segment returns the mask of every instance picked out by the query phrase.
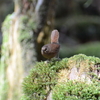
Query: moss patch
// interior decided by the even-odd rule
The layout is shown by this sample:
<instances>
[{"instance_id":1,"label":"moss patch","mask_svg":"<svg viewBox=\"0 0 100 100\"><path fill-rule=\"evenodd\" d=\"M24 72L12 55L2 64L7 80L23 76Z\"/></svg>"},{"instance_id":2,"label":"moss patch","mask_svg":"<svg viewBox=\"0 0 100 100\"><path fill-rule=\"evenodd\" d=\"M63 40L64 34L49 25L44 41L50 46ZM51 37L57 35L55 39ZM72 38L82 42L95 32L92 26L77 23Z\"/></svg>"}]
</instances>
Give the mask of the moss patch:
<instances>
[{"instance_id":1,"label":"moss patch","mask_svg":"<svg viewBox=\"0 0 100 100\"><path fill-rule=\"evenodd\" d=\"M0 76L1 80L0 85L0 93L2 96L0 98L2 100L6 100L7 98L7 92L9 88L8 83L8 79L7 81L5 70L6 70L9 59L9 53L8 49L9 41L9 29L12 17L11 15L8 15L3 23L2 29L3 35L3 43L1 49L2 49L0 63Z\"/></svg>"},{"instance_id":2,"label":"moss patch","mask_svg":"<svg viewBox=\"0 0 100 100\"><path fill-rule=\"evenodd\" d=\"M88 84L84 82L77 82L69 81L66 83L61 83L56 85L53 90L53 100L100 100L100 82L96 82L92 84Z\"/></svg>"},{"instance_id":3,"label":"moss patch","mask_svg":"<svg viewBox=\"0 0 100 100\"><path fill-rule=\"evenodd\" d=\"M35 66L30 72L29 76L27 76L24 80L23 84L23 88L26 98L27 96L30 98L24 100L38 100L43 99L41 100L45 99L50 90L56 85L54 84L57 84L58 77L57 76L57 72L58 70L66 67L65 64L66 66L67 59L63 59L62 61L58 62L58 61L56 62L52 62L48 63L40 62L35 65Z\"/></svg>"},{"instance_id":4,"label":"moss patch","mask_svg":"<svg viewBox=\"0 0 100 100\"><path fill-rule=\"evenodd\" d=\"M80 55L76 55L70 58L65 58L60 61L52 61L49 63L42 62L38 62L30 72L30 74L24 79L23 83L23 87L24 97L23 95L22 100L42 100L46 99L47 95L49 94L50 90L53 90L53 99L56 100L72 100L70 99L77 100L81 99L83 100L87 100L87 98L91 99L92 100L97 100L98 97L99 99L99 90L100 88L96 89L99 85L98 82L95 84L91 84L76 82L68 81L68 76L67 71L74 67L75 65L77 68L84 69L79 72L86 71L92 73L94 69L93 68L94 65L98 63L100 63L100 59L95 57L87 56L83 54L78 54ZM65 80L67 80L67 82L63 80L65 76ZM86 98L85 95L85 93L86 94ZM85 92L84 94L82 93ZM77 99L72 99L75 98ZM84 96L82 96L83 94ZM64 72L65 71L67 72ZM93 91L94 90L96 91ZM88 92L90 93L87 93Z\"/></svg>"}]
</instances>

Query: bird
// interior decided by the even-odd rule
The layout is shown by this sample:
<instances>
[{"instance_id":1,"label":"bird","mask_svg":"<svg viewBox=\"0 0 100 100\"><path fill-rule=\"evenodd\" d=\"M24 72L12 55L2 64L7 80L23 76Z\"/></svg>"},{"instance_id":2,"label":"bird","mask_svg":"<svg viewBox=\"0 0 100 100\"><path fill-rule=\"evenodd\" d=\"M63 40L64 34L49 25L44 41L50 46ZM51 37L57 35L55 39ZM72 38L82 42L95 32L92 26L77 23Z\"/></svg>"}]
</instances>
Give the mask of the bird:
<instances>
[{"instance_id":1,"label":"bird","mask_svg":"<svg viewBox=\"0 0 100 100\"><path fill-rule=\"evenodd\" d=\"M58 29L57 31L56 29L52 31L51 34L51 43L44 45L41 49L41 53L43 56L44 57L48 59L49 60L52 58L56 57L57 59L59 56L58 52L59 54L60 45L58 40L59 38L59 34Z\"/></svg>"}]
</instances>

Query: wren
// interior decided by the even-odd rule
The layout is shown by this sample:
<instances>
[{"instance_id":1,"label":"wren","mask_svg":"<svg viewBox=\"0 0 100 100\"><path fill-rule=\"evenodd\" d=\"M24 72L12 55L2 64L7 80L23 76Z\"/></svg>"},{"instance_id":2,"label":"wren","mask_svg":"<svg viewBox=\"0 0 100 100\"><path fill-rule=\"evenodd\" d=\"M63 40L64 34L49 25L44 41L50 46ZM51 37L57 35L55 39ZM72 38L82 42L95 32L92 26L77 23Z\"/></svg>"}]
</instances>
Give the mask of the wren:
<instances>
[{"instance_id":1,"label":"wren","mask_svg":"<svg viewBox=\"0 0 100 100\"><path fill-rule=\"evenodd\" d=\"M59 37L59 33L58 30L53 30L51 34L51 43L49 44L44 45L41 49L41 53L43 56L44 57L50 60L51 58L56 57L58 58L59 48L60 50L60 45L58 41Z\"/></svg>"}]
</instances>

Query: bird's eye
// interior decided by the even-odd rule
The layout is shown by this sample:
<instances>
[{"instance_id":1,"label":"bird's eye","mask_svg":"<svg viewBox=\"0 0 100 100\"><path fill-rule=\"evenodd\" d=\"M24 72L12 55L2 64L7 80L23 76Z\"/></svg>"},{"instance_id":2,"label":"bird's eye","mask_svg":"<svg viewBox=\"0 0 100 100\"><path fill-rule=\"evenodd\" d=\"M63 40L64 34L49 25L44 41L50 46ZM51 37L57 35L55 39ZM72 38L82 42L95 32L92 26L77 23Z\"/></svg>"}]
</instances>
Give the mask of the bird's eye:
<instances>
[{"instance_id":1,"label":"bird's eye","mask_svg":"<svg viewBox=\"0 0 100 100\"><path fill-rule=\"evenodd\" d=\"M45 46L43 47L42 48L42 52L47 53L48 52L48 48L49 47Z\"/></svg>"},{"instance_id":2,"label":"bird's eye","mask_svg":"<svg viewBox=\"0 0 100 100\"><path fill-rule=\"evenodd\" d=\"M42 50L45 51L48 49L45 47L43 47Z\"/></svg>"},{"instance_id":3,"label":"bird's eye","mask_svg":"<svg viewBox=\"0 0 100 100\"><path fill-rule=\"evenodd\" d=\"M47 53L48 52L48 48L46 47L45 46L44 52Z\"/></svg>"},{"instance_id":4,"label":"bird's eye","mask_svg":"<svg viewBox=\"0 0 100 100\"><path fill-rule=\"evenodd\" d=\"M44 51L47 51L47 48L45 48Z\"/></svg>"}]
</instances>

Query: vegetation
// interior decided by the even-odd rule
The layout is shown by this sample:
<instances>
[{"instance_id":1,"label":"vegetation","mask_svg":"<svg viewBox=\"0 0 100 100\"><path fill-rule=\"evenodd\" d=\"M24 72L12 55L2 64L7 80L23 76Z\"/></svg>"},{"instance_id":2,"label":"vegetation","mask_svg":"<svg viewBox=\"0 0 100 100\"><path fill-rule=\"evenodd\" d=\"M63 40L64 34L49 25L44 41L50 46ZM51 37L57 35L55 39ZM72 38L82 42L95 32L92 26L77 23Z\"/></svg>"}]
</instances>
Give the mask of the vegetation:
<instances>
[{"instance_id":1,"label":"vegetation","mask_svg":"<svg viewBox=\"0 0 100 100\"><path fill-rule=\"evenodd\" d=\"M57 82L57 71L62 68L65 68L65 65L63 64L66 64L67 59L63 59L62 61L58 62L58 61L56 62L52 62L48 63L42 62L37 63L34 67L30 72L29 76L27 76L24 80L23 84L23 88L25 95L24 99L23 100L37 100L42 99L42 100L46 98L47 95ZM30 98L26 99L25 98L29 97Z\"/></svg>"},{"instance_id":2,"label":"vegetation","mask_svg":"<svg viewBox=\"0 0 100 100\"><path fill-rule=\"evenodd\" d=\"M6 29L9 29L9 25L11 21L11 15L8 15L6 19L3 24L5 27L2 27L2 29L4 32L3 44L4 43L2 46L2 50L3 48L2 53L2 54L0 66L0 76L2 81L0 83L0 94L3 96L1 98L2 100L6 100L7 98L7 91L9 87L7 84L8 84L8 81L6 77L5 68L6 70L7 66L9 59L8 60L9 56L9 51L7 51L8 47L8 42L9 40L8 36L9 38L9 33L7 32L10 32Z\"/></svg>"},{"instance_id":3,"label":"vegetation","mask_svg":"<svg viewBox=\"0 0 100 100\"><path fill-rule=\"evenodd\" d=\"M88 82L85 78L85 81L77 80L79 81L70 81L68 77L69 77L71 70L75 66L81 70L80 73L80 75L84 72L88 73L85 75L88 76L92 76L90 75L95 76L93 73L94 68L93 66L98 63L100 63L100 59L95 57L88 56L81 54L68 58L65 58L60 61L52 61L49 63L42 62L38 62L30 72L30 74L24 79L23 84L23 89L24 95L22 98L22 100L42 100L46 99L51 91L52 89L53 93L53 100L69 100L72 98L77 98L72 100L79 100L77 99L84 100L90 99L93 100L97 100L98 97L99 99L100 93L100 88L99 81L92 82L93 81L98 79L92 79L92 77L91 78L90 77L92 83L90 84L88 84Z\"/></svg>"},{"instance_id":4,"label":"vegetation","mask_svg":"<svg viewBox=\"0 0 100 100\"><path fill-rule=\"evenodd\" d=\"M100 82L95 82L91 84L87 84L86 82L81 82L73 81L75 82L71 81L66 82L68 83L61 83L56 85L53 90L53 100L99 100L100 98Z\"/></svg>"}]
</instances>

